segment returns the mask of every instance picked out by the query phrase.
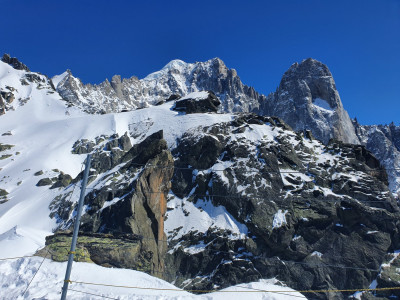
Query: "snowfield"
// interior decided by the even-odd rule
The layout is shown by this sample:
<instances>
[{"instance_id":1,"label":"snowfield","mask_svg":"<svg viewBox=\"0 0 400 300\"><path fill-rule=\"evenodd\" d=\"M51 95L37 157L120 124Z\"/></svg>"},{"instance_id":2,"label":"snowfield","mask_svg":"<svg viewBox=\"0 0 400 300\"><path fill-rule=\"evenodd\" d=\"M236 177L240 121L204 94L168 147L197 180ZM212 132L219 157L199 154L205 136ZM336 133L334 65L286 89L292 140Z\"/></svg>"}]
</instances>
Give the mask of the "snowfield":
<instances>
[{"instance_id":1,"label":"snowfield","mask_svg":"<svg viewBox=\"0 0 400 300\"><path fill-rule=\"evenodd\" d=\"M194 295L178 288L169 283L141 272L125 269L105 268L94 264L74 262L71 277L72 281L134 287L140 288L128 288L70 283L67 299L80 299L84 300L105 298L118 299L154 299L189 300L224 299L228 297L232 300L236 299L240 300L244 298L251 299L276 300L306 298L289 288L278 285L276 280L261 280L257 282L237 285L220 291L201 295ZM0 299L60 299L67 262L59 263L36 257L0 262ZM22 296L34 274L42 262L42 266L23 297ZM262 292L258 290L269 290L274 292Z\"/></svg>"}]
</instances>

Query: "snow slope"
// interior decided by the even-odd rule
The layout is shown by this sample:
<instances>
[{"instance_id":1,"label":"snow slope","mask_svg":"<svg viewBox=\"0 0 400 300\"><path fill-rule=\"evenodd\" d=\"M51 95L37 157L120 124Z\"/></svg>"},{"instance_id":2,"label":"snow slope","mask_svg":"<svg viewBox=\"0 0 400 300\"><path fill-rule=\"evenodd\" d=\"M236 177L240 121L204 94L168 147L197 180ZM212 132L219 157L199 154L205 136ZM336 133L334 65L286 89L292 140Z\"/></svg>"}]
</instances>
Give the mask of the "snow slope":
<instances>
[{"instance_id":1,"label":"snow slope","mask_svg":"<svg viewBox=\"0 0 400 300\"><path fill-rule=\"evenodd\" d=\"M232 300L236 299L240 300L244 297L254 299L273 300L307 298L289 288L278 285L276 280L262 280L258 282L237 285L220 291L202 295L194 295L178 288L162 280L138 271L123 269L106 268L87 263L74 263L71 275L71 281L98 283L113 285L138 287L142 289L114 287L73 283L69 285L68 299L99 299L109 297L113 299L149 299L199 300L224 299L228 297ZM66 263L59 263L46 259L36 257L4 262L0 262L0 299L59 299L65 273ZM41 267L24 296L22 296L34 274L43 261ZM269 290L275 292L265 293L257 290ZM280 290L283 294L275 293ZM91 294L86 294L78 291L82 291ZM89 295L95 294L100 296Z\"/></svg>"}]
</instances>

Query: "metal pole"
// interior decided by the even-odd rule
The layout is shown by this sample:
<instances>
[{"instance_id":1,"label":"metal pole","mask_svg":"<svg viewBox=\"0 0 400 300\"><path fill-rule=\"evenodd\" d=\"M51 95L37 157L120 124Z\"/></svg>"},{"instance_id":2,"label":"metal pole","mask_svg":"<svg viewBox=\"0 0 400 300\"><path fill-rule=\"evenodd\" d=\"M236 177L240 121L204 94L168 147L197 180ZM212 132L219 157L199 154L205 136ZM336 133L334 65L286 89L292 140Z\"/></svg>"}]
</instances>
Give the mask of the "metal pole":
<instances>
[{"instance_id":1,"label":"metal pole","mask_svg":"<svg viewBox=\"0 0 400 300\"><path fill-rule=\"evenodd\" d=\"M66 273L64 283L62 290L61 300L66 300L67 291L70 280L70 276L72 268L73 259L75 251L80 223L80 219L84 200L86 187L90 168L91 155L88 154L86 161L84 174L82 184L79 202L78 203L77 213L74 228L73 234L70 251L69 250L69 255Z\"/></svg>"}]
</instances>

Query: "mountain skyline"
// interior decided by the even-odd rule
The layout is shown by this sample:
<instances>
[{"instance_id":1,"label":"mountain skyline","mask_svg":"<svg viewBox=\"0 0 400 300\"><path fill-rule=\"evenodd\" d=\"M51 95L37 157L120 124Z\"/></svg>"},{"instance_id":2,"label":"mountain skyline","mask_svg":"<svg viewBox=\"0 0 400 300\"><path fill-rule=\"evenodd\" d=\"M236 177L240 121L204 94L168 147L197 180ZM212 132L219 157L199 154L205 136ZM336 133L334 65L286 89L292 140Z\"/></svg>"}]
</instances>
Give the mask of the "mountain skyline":
<instances>
[{"instance_id":1,"label":"mountain skyline","mask_svg":"<svg viewBox=\"0 0 400 300\"><path fill-rule=\"evenodd\" d=\"M32 69L53 76L69 69L85 83L98 83L119 73L124 79L135 75L141 78L161 68L171 60L178 59L191 63L220 57L228 67L236 69L243 83L254 87L257 91L266 95L277 88L281 76L293 63L311 57L324 63L329 67L334 77L344 105L352 118L356 117L361 124L383 124L397 121L400 69L400 32L400 5L397 0L378 1L347 1L323 2L317 1L276 3L256 1L244 5L238 1L213 3L209 1L194 3L153 1L144 3L117 1L111 6L107 1L58 3L50 1L42 1L38 4L27 1L4 1L8 12L0 21L0 26L8 29L3 32L0 53L7 53L18 58ZM32 15L36 25L31 25Z\"/></svg>"}]
</instances>

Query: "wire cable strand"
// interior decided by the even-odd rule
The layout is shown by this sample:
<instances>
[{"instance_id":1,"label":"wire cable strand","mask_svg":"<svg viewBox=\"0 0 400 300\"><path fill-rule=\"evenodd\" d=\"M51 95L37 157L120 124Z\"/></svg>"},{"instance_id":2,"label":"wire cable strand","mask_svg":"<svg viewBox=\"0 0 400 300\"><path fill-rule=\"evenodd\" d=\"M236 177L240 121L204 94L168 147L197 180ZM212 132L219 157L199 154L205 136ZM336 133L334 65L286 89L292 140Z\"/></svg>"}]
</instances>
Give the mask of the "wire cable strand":
<instances>
[{"instance_id":1,"label":"wire cable strand","mask_svg":"<svg viewBox=\"0 0 400 300\"><path fill-rule=\"evenodd\" d=\"M107 296L91 293L84 291L77 290L69 288L68 290L71 291L87 294L89 295L101 297L106 299L119 300L118 298L114 298Z\"/></svg>"},{"instance_id":2,"label":"wire cable strand","mask_svg":"<svg viewBox=\"0 0 400 300\"><path fill-rule=\"evenodd\" d=\"M32 278L22 295L23 298L25 294L29 288L35 277L39 271L44 262L46 258L49 253L48 249L46 253L46 254L43 258L43 259L35 273Z\"/></svg>"},{"instance_id":3,"label":"wire cable strand","mask_svg":"<svg viewBox=\"0 0 400 300\"><path fill-rule=\"evenodd\" d=\"M4 258L0 258L0 261L7 260L19 259L24 258L35 257L35 255L30 255L26 256L12 257Z\"/></svg>"}]
</instances>

